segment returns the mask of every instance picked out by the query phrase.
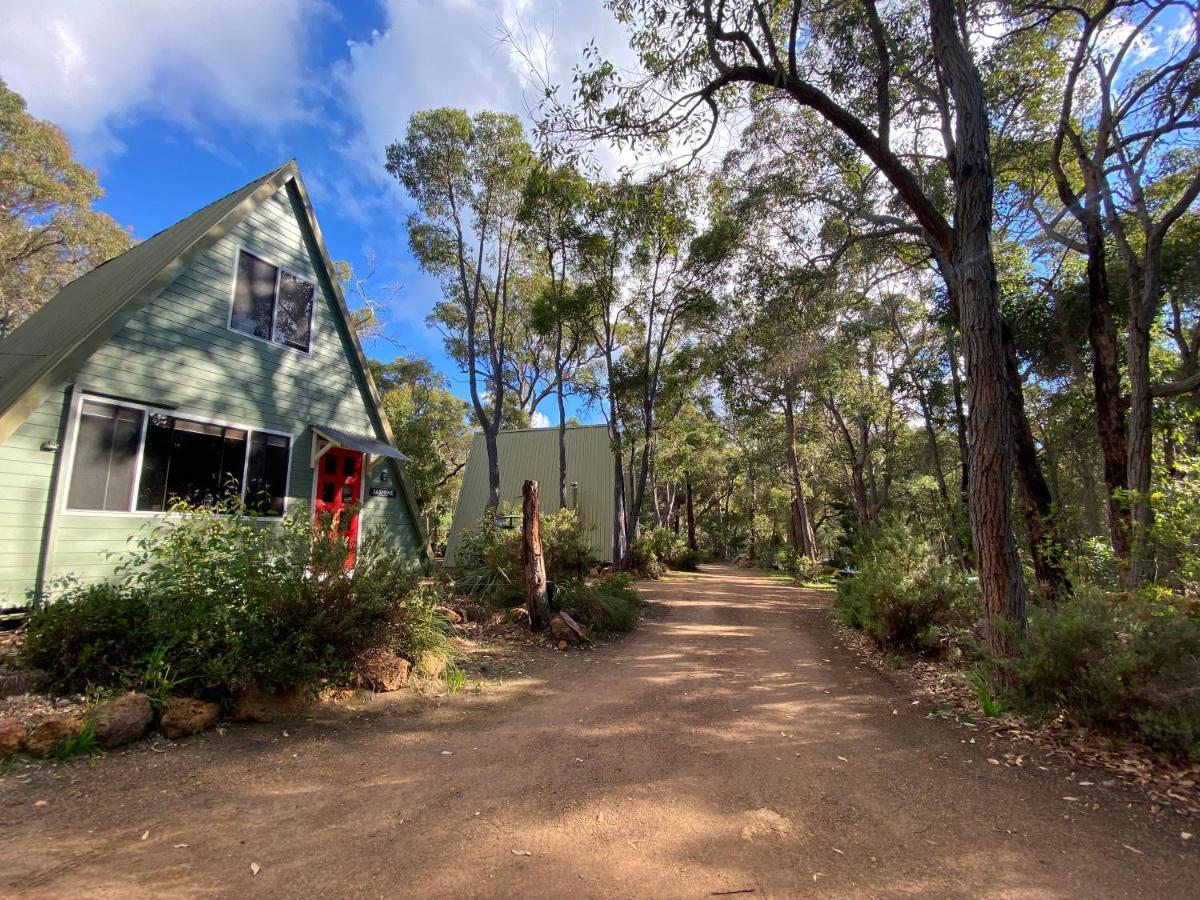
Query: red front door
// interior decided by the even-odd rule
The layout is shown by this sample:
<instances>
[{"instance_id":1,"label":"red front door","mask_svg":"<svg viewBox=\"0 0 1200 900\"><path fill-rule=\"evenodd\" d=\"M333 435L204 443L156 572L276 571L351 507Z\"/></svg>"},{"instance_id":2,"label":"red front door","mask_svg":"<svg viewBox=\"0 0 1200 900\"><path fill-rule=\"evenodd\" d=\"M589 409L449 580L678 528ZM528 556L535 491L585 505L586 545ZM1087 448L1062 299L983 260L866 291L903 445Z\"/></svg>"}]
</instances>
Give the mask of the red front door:
<instances>
[{"instance_id":1,"label":"red front door","mask_svg":"<svg viewBox=\"0 0 1200 900\"><path fill-rule=\"evenodd\" d=\"M361 503L363 456L361 452L334 447L326 451L319 459L317 481L316 512L318 525L328 517L332 530L340 534L347 540L349 547L347 562L348 568L354 564L358 531L359 507Z\"/></svg>"}]
</instances>

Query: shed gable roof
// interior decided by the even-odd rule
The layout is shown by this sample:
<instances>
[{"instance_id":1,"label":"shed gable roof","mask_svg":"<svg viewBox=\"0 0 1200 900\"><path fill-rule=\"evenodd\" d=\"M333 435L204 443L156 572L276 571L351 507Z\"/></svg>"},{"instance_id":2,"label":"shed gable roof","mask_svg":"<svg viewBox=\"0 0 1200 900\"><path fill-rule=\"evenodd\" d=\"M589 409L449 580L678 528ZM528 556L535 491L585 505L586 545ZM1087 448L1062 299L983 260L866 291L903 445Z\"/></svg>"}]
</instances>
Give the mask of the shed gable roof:
<instances>
[{"instance_id":1,"label":"shed gable roof","mask_svg":"<svg viewBox=\"0 0 1200 900\"><path fill-rule=\"evenodd\" d=\"M56 385L73 374L132 317L260 204L291 183L303 209L302 226L307 228L315 249L314 267L334 297L341 335L353 352L347 354L366 388L363 400L379 434L390 446L395 443L390 424L381 411L379 396L357 336L309 197L294 159L185 218L70 283L0 343L0 443L5 442ZM414 528L423 547L426 541L408 480L397 460L391 458Z\"/></svg>"}]
</instances>

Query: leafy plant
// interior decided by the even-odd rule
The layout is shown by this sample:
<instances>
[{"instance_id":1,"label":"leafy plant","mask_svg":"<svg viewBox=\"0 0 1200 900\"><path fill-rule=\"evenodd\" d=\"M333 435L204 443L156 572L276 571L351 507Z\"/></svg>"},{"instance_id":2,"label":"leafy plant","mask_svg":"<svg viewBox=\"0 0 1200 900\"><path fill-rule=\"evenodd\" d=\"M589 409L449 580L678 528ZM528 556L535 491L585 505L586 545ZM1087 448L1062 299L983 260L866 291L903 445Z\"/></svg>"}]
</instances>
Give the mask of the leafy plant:
<instances>
[{"instance_id":1,"label":"leafy plant","mask_svg":"<svg viewBox=\"0 0 1200 900\"><path fill-rule=\"evenodd\" d=\"M574 618L600 636L615 632L627 632L634 628L641 616L642 602L632 577L626 573L612 573L592 583L573 582L561 587L556 591L554 600L556 608L568 611Z\"/></svg>"},{"instance_id":2,"label":"leafy plant","mask_svg":"<svg viewBox=\"0 0 1200 900\"><path fill-rule=\"evenodd\" d=\"M991 684L987 674L984 670L978 668L967 673L966 682L975 695L981 711L985 716L994 718L1004 713L1004 705L993 692Z\"/></svg>"},{"instance_id":3,"label":"leafy plant","mask_svg":"<svg viewBox=\"0 0 1200 900\"><path fill-rule=\"evenodd\" d=\"M1013 662L1013 702L1028 712L1063 711L1079 722L1114 733L1135 733L1155 749L1182 759L1200 762L1200 620L1163 604L1123 595L1110 596L1090 586L1081 585L1073 595L1048 608L1035 608L1030 615L1030 638L1025 652Z\"/></svg>"},{"instance_id":4,"label":"leafy plant","mask_svg":"<svg viewBox=\"0 0 1200 900\"><path fill-rule=\"evenodd\" d=\"M116 582L90 585L63 584L52 602L33 610L22 652L26 665L46 671L54 689L80 692L91 686L133 686L160 700L183 682L195 693L220 698L254 682L281 687L312 684L347 674L356 655L364 649L393 644L405 651L437 645L438 615L427 598L415 596L416 576L409 563L392 552L382 531L373 529L360 536L353 571L347 570L348 547L344 539L320 524L315 529L307 510L295 510L280 523L267 524L234 505L215 510L182 506L140 535Z\"/></svg>"},{"instance_id":5,"label":"leafy plant","mask_svg":"<svg viewBox=\"0 0 1200 900\"><path fill-rule=\"evenodd\" d=\"M446 665L444 676L448 692L455 695L463 686L466 680L466 674L459 666L452 662Z\"/></svg>"},{"instance_id":6,"label":"leafy plant","mask_svg":"<svg viewBox=\"0 0 1200 900\"><path fill-rule=\"evenodd\" d=\"M77 733L61 742L54 748L53 755L56 760L63 762L79 756L99 756L102 752L97 740L93 723L85 722Z\"/></svg>"},{"instance_id":7,"label":"leafy plant","mask_svg":"<svg viewBox=\"0 0 1200 900\"><path fill-rule=\"evenodd\" d=\"M976 616L972 589L965 584L960 574L939 561L928 543L904 524L894 521L881 526L861 539L854 554L860 571L839 584L836 605L837 614L850 626L867 632L882 646L919 651L937 650L948 635L968 627Z\"/></svg>"}]
</instances>

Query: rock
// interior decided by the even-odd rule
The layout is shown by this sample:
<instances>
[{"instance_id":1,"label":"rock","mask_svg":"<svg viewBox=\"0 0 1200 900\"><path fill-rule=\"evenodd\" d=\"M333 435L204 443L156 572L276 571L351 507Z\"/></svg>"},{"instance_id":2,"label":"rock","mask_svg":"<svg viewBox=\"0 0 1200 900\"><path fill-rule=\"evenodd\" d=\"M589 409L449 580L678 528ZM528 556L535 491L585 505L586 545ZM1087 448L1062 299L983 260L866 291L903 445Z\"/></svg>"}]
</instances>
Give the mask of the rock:
<instances>
[{"instance_id":1,"label":"rock","mask_svg":"<svg viewBox=\"0 0 1200 900\"><path fill-rule=\"evenodd\" d=\"M238 692L234 697L234 720L240 722L256 722L269 723L305 717L311 713L315 705L313 697L306 687L300 686L279 690L255 685Z\"/></svg>"},{"instance_id":2,"label":"rock","mask_svg":"<svg viewBox=\"0 0 1200 900\"><path fill-rule=\"evenodd\" d=\"M430 678L438 678L445 672L446 666L446 660L442 655L428 651L422 653L417 661L416 668L420 674Z\"/></svg>"},{"instance_id":3,"label":"rock","mask_svg":"<svg viewBox=\"0 0 1200 900\"><path fill-rule=\"evenodd\" d=\"M524 607L514 607L508 611L505 619L508 624L521 624L528 625L530 620L528 610Z\"/></svg>"},{"instance_id":4,"label":"rock","mask_svg":"<svg viewBox=\"0 0 1200 900\"><path fill-rule=\"evenodd\" d=\"M0 760L18 753L21 749L24 741L26 731L23 725L15 718L8 717L0 719Z\"/></svg>"},{"instance_id":5,"label":"rock","mask_svg":"<svg viewBox=\"0 0 1200 900\"><path fill-rule=\"evenodd\" d=\"M219 719L221 708L219 704L192 698L176 697L168 700L160 717L158 729L162 736L170 740L176 740L200 733L214 726Z\"/></svg>"},{"instance_id":6,"label":"rock","mask_svg":"<svg viewBox=\"0 0 1200 900\"><path fill-rule=\"evenodd\" d=\"M409 675L410 663L392 651L385 649L376 649L362 654L356 664L356 673L359 679L376 692L391 692L403 687Z\"/></svg>"},{"instance_id":7,"label":"rock","mask_svg":"<svg viewBox=\"0 0 1200 900\"><path fill-rule=\"evenodd\" d=\"M154 713L149 698L143 694L132 692L101 703L85 714L85 721L93 725L97 742L102 747L111 748L123 745L140 739L146 735L152 725Z\"/></svg>"},{"instance_id":8,"label":"rock","mask_svg":"<svg viewBox=\"0 0 1200 900\"><path fill-rule=\"evenodd\" d=\"M41 720L27 731L24 740L24 748L31 755L42 758L49 757L60 744L78 734L81 728L81 723L78 717L70 714L53 714Z\"/></svg>"},{"instance_id":9,"label":"rock","mask_svg":"<svg viewBox=\"0 0 1200 900\"><path fill-rule=\"evenodd\" d=\"M559 640L556 648L560 651L564 651L568 649L569 646L566 640Z\"/></svg>"},{"instance_id":10,"label":"rock","mask_svg":"<svg viewBox=\"0 0 1200 900\"><path fill-rule=\"evenodd\" d=\"M586 633L580 625L567 612L559 612L551 618L549 625L552 636L559 641L564 641L571 644L586 640Z\"/></svg>"},{"instance_id":11,"label":"rock","mask_svg":"<svg viewBox=\"0 0 1200 900\"><path fill-rule=\"evenodd\" d=\"M464 616L454 609L447 606L438 606L434 608L436 612L440 613L452 623L457 625L464 621Z\"/></svg>"}]
</instances>

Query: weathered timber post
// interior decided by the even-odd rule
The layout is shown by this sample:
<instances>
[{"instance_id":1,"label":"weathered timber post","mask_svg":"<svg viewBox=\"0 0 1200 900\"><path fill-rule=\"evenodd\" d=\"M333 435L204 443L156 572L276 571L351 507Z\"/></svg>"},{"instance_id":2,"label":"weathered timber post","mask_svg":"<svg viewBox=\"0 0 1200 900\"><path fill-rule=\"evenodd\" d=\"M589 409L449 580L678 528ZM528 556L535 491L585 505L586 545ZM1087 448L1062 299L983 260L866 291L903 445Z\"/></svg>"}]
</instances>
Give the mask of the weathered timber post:
<instances>
[{"instance_id":1,"label":"weathered timber post","mask_svg":"<svg viewBox=\"0 0 1200 900\"><path fill-rule=\"evenodd\" d=\"M523 487L523 567L528 609L532 630L539 630L549 625L550 613L546 574L540 530L539 505L539 485L537 481L526 480Z\"/></svg>"}]
</instances>

